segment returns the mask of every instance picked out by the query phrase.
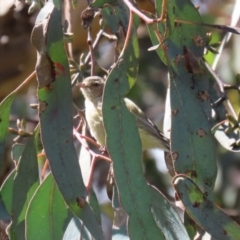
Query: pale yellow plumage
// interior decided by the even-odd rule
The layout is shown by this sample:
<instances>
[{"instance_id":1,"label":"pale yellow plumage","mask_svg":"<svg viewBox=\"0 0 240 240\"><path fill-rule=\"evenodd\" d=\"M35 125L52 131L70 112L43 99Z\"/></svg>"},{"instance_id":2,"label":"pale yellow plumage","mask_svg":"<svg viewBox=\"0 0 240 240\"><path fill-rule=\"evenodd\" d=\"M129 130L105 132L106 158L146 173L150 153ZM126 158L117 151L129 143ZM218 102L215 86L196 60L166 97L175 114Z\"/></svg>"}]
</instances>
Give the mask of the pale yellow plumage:
<instances>
[{"instance_id":1,"label":"pale yellow plumage","mask_svg":"<svg viewBox=\"0 0 240 240\"><path fill-rule=\"evenodd\" d=\"M82 83L78 83L85 98L85 108L86 119L90 129L91 134L97 141L101 146L105 146L105 131L103 123L102 112L102 98L105 81L101 78L97 76L87 77ZM125 98L125 102L128 109L136 118L137 124L139 131L140 136L142 143L142 149L160 148L166 151L169 151L169 141L145 115L138 106L129 99Z\"/></svg>"}]
</instances>

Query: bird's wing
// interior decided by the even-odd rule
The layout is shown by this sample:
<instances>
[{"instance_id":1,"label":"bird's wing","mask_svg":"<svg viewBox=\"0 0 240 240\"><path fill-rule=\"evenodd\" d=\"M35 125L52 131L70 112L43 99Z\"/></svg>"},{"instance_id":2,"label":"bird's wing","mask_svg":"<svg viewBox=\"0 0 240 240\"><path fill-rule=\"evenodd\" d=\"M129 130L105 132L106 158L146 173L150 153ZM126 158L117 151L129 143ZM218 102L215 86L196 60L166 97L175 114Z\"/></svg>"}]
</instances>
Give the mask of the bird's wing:
<instances>
[{"instance_id":1,"label":"bird's wing","mask_svg":"<svg viewBox=\"0 0 240 240\"><path fill-rule=\"evenodd\" d=\"M130 100L126 98L124 100L128 109L136 118L138 127L145 130L145 131L159 139L161 141L163 141L167 144L165 145L169 145L169 139L166 138L160 131L152 121L146 117L146 116L138 106Z\"/></svg>"}]
</instances>

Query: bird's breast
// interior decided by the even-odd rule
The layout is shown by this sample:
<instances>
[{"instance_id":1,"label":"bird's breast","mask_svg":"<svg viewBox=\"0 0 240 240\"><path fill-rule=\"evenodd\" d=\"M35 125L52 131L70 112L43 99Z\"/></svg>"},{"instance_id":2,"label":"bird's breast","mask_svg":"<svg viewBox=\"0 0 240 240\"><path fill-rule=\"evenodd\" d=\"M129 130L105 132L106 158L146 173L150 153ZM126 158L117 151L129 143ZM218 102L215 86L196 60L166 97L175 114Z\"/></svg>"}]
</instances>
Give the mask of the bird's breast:
<instances>
[{"instance_id":1,"label":"bird's breast","mask_svg":"<svg viewBox=\"0 0 240 240\"><path fill-rule=\"evenodd\" d=\"M93 105L88 105L86 108L86 119L88 123L90 130L91 135L94 137L101 146L105 146L105 129L104 129L102 113L100 108L97 108Z\"/></svg>"}]
</instances>

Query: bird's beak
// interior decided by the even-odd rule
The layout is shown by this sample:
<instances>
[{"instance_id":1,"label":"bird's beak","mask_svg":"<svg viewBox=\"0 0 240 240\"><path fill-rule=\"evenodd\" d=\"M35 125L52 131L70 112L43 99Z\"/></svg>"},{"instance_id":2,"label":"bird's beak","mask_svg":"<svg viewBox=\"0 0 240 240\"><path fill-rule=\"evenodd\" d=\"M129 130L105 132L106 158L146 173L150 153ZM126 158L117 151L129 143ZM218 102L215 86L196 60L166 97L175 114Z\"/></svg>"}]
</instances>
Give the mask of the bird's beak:
<instances>
[{"instance_id":1,"label":"bird's beak","mask_svg":"<svg viewBox=\"0 0 240 240\"><path fill-rule=\"evenodd\" d=\"M77 83L76 86L82 88L86 88L87 87L84 83L80 82L81 83Z\"/></svg>"}]
</instances>

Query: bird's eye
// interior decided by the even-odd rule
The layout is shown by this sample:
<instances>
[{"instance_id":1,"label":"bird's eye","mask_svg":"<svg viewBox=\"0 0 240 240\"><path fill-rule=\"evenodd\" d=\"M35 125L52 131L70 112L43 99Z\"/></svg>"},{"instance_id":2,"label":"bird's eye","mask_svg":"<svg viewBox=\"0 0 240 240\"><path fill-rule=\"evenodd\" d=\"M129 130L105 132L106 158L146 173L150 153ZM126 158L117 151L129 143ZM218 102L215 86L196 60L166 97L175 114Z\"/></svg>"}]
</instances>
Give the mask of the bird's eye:
<instances>
[{"instance_id":1,"label":"bird's eye","mask_svg":"<svg viewBox=\"0 0 240 240\"><path fill-rule=\"evenodd\" d=\"M97 88L98 86L99 88L99 83L93 83L93 87Z\"/></svg>"}]
</instances>

